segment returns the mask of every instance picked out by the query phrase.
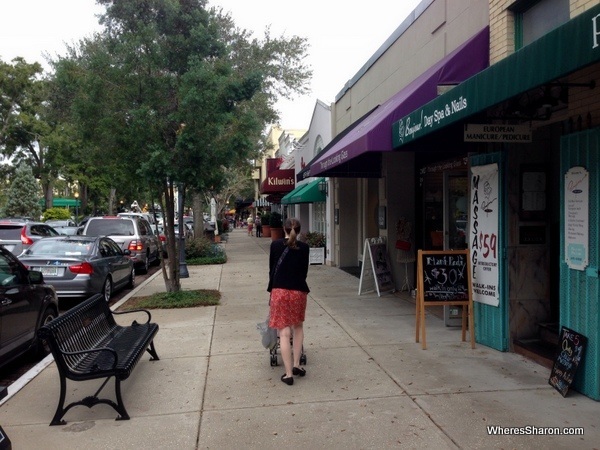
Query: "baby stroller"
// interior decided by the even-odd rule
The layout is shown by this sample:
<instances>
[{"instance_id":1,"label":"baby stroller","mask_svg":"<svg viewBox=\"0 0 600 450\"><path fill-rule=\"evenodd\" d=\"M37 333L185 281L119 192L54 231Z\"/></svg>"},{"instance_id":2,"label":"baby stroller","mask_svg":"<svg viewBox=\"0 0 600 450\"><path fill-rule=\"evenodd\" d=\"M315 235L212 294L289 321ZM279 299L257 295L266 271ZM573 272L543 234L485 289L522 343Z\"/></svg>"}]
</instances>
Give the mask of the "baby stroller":
<instances>
[{"instance_id":1,"label":"baby stroller","mask_svg":"<svg viewBox=\"0 0 600 450\"><path fill-rule=\"evenodd\" d=\"M280 339L278 335L277 339L277 343L274 347L270 349L270 366L278 366L278 350L280 347ZM302 347L300 359L300 365L306 365L307 358L303 347ZM290 340L290 345L293 346L293 337Z\"/></svg>"}]
</instances>

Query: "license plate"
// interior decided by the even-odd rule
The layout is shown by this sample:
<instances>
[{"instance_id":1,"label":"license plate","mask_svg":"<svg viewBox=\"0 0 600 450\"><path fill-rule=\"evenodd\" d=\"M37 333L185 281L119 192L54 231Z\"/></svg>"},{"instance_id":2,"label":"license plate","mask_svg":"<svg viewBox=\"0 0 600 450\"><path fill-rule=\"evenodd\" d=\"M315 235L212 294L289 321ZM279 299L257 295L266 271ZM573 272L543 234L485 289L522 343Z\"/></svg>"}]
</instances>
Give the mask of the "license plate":
<instances>
[{"instance_id":1,"label":"license plate","mask_svg":"<svg viewBox=\"0 0 600 450\"><path fill-rule=\"evenodd\" d=\"M59 275L62 271L63 270L56 267L40 267L39 270L43 275L48 276L59 276Z\"/></svg>"}]
</instances>

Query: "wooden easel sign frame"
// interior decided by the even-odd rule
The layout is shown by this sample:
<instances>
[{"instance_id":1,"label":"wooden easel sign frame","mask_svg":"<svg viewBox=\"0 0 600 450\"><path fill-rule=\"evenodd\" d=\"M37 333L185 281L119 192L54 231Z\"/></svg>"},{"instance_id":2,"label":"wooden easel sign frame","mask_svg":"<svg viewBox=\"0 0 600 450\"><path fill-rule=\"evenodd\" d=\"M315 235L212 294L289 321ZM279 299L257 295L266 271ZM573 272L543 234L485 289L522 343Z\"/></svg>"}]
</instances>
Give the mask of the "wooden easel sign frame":
<instances>
[{"instance_id":1,"label":"wooden easel sign frame","mask_svg":"<svg viewBox=\"0 0 600 450\"><path fill-rule=\"evenodd\" d=\"M416 313L416 343L421 337L422 343L422 348L426 350L425 308L429 306L446 306L453 305L462 306L462 341L466 342L467 318L470 334L471 348L475 349L473 306L471 272L469 250L436 250L430 251L418 250L417 265L417 290Z\"/></svg>"}]
</instances>

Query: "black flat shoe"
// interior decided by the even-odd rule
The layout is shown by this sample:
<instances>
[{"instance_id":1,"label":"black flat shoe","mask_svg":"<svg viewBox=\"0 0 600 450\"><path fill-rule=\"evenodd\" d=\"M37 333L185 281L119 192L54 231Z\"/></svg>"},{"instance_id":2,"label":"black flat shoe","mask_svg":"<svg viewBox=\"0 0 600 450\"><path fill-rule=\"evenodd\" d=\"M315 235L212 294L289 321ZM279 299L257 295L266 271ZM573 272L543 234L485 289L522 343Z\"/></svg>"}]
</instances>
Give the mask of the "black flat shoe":
<instances>
[{"instance_id":1,"label":"black flat shoe","mask_svg":"<svg viewBox=\"0 0 600 450\"><path fill-rule=\"evenodd\" d=\"M293 367L293 375L298 375L296 376L304 377L306 374L306 370L301 368Z\"/></svg>"},{"instance_id":2,"label":"black flat shoe","mask_svg":"<svg viewBox=\"0 0 600 450\"><path fill-rule=\"evenodd\" d=\"M287 384L288 385L293 385L294 380L293 377L286 377L284 373L281 377L281 381Z\"/></svg>"}]
</instances>

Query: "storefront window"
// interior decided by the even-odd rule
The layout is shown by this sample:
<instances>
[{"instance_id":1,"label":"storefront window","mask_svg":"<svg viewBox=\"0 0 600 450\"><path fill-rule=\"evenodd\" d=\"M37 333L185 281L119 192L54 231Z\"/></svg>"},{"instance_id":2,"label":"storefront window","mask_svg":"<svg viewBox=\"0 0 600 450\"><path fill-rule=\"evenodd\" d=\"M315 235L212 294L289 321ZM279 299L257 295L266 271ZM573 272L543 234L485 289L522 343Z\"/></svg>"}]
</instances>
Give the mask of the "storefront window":
<instances>
[{"instance_id":1,"label":"storefront window","mask_svg":"<svg viewBox=\"0 0 600 450\"><path fill-rule=\"evenodd\" d=\"M326 233L326 202L318 202L312 204L313 212L313 221L311 231L316 231L320 232L324 234Z\"/></svg>"},{"instance_id":2,"label":"storefront window","mask_svg":"<svg viewBox=\"0 0 600 450\"><path fill-rule=\"evenodd\" d=\"M433 250L464 249L468 248L468 182L467 161L465 157L455 160L443 161L423 167L420 172L423 203L423 225L422 248L426 250Z\"/></svg>"},{"instance_id":3,"label":"storefront window","mask_svg":"<svg viewBox=\"0 0 600 450\"><path fill-rule=\"evenodd\" d=\"M516 49L519 49L533 42L555 28L566 22L570 19L570 9L569 0L544 0L538 1L526 0L522 0L515 3L511 8L515 15L515 26L516 34L515 39Z\"/></svg>"}]
</instances>

